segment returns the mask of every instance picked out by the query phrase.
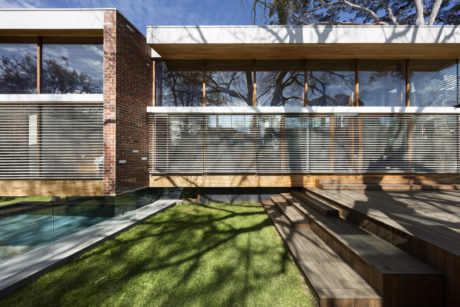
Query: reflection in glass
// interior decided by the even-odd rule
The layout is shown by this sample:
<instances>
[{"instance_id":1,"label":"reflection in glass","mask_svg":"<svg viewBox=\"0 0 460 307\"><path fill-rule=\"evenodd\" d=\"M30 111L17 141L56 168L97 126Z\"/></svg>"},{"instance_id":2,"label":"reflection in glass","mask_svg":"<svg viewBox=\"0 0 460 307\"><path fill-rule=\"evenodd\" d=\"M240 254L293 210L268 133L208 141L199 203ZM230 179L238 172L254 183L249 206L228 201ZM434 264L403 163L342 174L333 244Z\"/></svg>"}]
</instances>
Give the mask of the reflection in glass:
<instances>
[{"instance_id":1,"label":"reflection in glass","mask_svg":"<svg viewBox=\"0 0 460 307\"><path fill-rule=\"evenodd\" d=\"M415 60L410 62L410 100L411 106L453 106L457 104L458 83L457 80L457 64L455 60Z\"/></svg>"},{"instance_id":2,"label":"reflection in glass","mask_svg":"<svg viewBox=\"0 0 460 307\"><path fill-rule=\"evenodd\" d=\"M37 49L36 44L0 44L0 94L29 94L36 93L36 75L37 71L36 64L36 57Z\"/></svg>"},{"instance_id":3,"label":"reflection in glass","mask_svg":"<svg viewBox=\"0 0 460 307\"><path fill-rule=\"evenodd\" d=\"M320 60L322 61L308 61L307 65L308 69L308 74L307 78L308 86L308 106L350 106L354 104L354 92L355 82L354 61L348 61Z\"/></svg>"},{"instance_id":4,"label":"reflection in glass","mask_svg":"<svg viewBox=\"0 0 460 307\"><path fill-rule=\"evenodd\" d=\"M256 64L257 100L257 105L262 106L304 106L304 89L305 69L302 61L258 61Z\"/></svg>"},{"instance_id":5,"label":"reflection in glass","mask_svg":"<svg viewBox=\"0 0 460 307\"><path fill-rule=\"evenodd\" d=\"M203 102L203 67L202 62L190 61L170 61L166 62L162 61L158 61L155 65L156 99L155 104L158 106L202 106Z\"/></svg>"},{"instance_id":6,"label":"reflection in glass","mask_svg":"<svg viewBox=\"0 0 460 307\"><path fill-rule=\"evenodd\" d=\"M59 94L74 93L102 93L103 89L103 48L101 44L43 44L42 81L42 93L55 93Z\"/></svg>"},{"instance_id":7,"label":"reflection in glass","mask_svg":"<svg viewBox=\"0 0 460 307\"><path fill-rule=\"evenodd\" d=\"M358 62L359 76L359 106L405 106L405 65L404 61L400 60L395 61L391 60L367 60Z\"/></svg>"},{"instance_id":8,"label":"reflection in glass","mask_svg":"<svg viewBox=\"0 0 460 307\"><path fill-rule=\"evenodd\" d=\"M243 106L252 105L253 87L253 81L251 69L252 65L250 61L208 61L206 67L206 106Z\"/></svg>"}]
</instances>

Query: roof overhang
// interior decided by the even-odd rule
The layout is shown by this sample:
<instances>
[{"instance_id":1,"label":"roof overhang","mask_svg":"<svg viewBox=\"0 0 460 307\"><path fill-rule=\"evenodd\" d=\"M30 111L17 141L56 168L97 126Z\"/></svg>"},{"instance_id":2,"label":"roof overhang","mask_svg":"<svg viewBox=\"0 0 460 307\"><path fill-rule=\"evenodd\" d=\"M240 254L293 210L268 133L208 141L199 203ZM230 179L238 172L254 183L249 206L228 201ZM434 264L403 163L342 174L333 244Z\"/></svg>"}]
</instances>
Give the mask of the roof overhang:
<instances>
[{"instance_id":1,"label":"roof overhang","mask_svg":"<svg viewBox=\"0 0 460 307\"><path fill-rule=\"evenodd\" d=\"M460 57L460 26L378 26L370 25L348 26L313 26L153 26L147 27L147 43L164 59L304 59L377 58L388 59L397 58L402 59L415 58L452 59Z\"/></svg>"},{"instance_id":2,"label":"roof overhang","mask_svg":"<svg viewBox=\"0 0 460 307\"><path fill-rule=\"evenodd\" d=\"M0 12L0 36L5 37L49 36L86 37L102 37L104 26L104 10L116 10L114 9L2 9Z\"/></svg>"}]
</instances>

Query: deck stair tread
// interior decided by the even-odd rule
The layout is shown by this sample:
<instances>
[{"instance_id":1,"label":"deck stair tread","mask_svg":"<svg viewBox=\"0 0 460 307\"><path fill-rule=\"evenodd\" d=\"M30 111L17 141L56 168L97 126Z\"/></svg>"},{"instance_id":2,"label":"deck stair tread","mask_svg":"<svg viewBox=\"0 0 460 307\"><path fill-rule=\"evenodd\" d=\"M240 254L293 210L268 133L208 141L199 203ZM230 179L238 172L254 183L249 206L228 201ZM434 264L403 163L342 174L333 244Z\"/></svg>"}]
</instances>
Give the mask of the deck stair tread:
<instances>
[{"instance_id":1,"label":"deck stair tread","mask_svg":"<svg viewBox=\"0 0 460 307\"><path fill-rule=\"evenodd\" d=\"M307 191L300 191L292 190L291 194L303 201L308 202L310 206L311 206L322 214L328 216L338 216L340 211L336 209L336 208L329 204L324 200ZM281 196L288 200L292 197L289 193L282 193Z\"/></svg>"},{"instance_id":2,"label":"deck stair tread","mask_svg":"<svg viewBox=\"0 0 460 307\"><path fill-rule=\"evenodd\" d=\"M339 191L332 193L328 191L313 187L309 187L308 191L323 199L325 199L337 206L342 210L345 209L365 215L367 219L376 223L381 224L394 231L403 233L411 237L415 237L456 255L460 255L460 245L458 238L460 231L453 226L448 228L431 217L433 213L425 206L426 214L421 210L414 212L414 204L400 198L396 200L394 198L400 195L406 199L414 197L408 197L414 192L407 192L400 194L383 194L377 191ZM441 207L443 213L442 217L438 212L437 218L447 220L454 213L453 217L458 216L457 207L441 206L440 200L444 203L458 204L459 191L449 191L442 194L442 199L439 199L440 195L428 192L425 192L429 198L438 197L437 207ZM458 223L458 219L455 219L450 222ZM422 204L418 202L418 209ZM391 215L387 214L391 211Z\"/></svg>"},{"instance_id":3,"label":"deck stair tread","mask_svg":"<svg viewBox=\"0 0 460 307\"><path fill-rule=\"evenodd\" d=\"M316 212L295 198L287 199L301 212L307 216L311 221L315 221L319 226L332 236L352 253L360 258L383 274L412 274L435 275L442 275L439 271L403 251L395 246L380 238L359 228L359 227L345 220L334 217L326 217Z\"/></svg>"},{"instance_id":4,"label":"deck stair tread","mask_svg":"<svg viewBox=\"0 0 460 307\"><path fill-rule=\"evenodd\" d=\"M399 190L407 191L428 190L460 190L460 184L417 184L395 183L324 183L320 182L316 185L321 189L326 190L376 190L392 191Z\"/></svg>"},{"instance_id":5,"label":"deck stair tread","mask_svg":"<svg viewBox=\"0 0 460 307\"><path fill-rule=\"evenodd\" d=\"M438 178L434 179L422 178L392 178L370 177L363 178L337 178L321 179L317 179L317 183L322 184L412 184L427 185L450 184L456 185L460 184L459 180L455 178Z\"/></svg>"},{"instance_id":6,"label":"deck stair tread","mask_svg":"<svg viewBox=\"0 0 460 307\"><path fill-rule=\"evenodd\" d=\"M307 226L309 223L305 216L303 215L297 210L292 206L289 205L285 198L284 198L280 196L275 196L271 198L272 202L277 205L280 210L284 213L291 223L297 227Z\"/></svg>"},{"instance_id":7,"label":"deck stair tread","mask_svg":"<svg viewBox=\"0 0 460 307\"><path fill-rule=\"evenodd\" d=\"M268 200L262 202L267 213L273 222L275 227L293 256L297 264L307 280L312 290L320 301L331 299L331 303L337 302L337 300L349 300L348 303L358 301L367 303L366 306L381 306L381 297L370 286L325 243L309 229L295 229L288 219L272 201Z\"/></svg>"}]
</instances>

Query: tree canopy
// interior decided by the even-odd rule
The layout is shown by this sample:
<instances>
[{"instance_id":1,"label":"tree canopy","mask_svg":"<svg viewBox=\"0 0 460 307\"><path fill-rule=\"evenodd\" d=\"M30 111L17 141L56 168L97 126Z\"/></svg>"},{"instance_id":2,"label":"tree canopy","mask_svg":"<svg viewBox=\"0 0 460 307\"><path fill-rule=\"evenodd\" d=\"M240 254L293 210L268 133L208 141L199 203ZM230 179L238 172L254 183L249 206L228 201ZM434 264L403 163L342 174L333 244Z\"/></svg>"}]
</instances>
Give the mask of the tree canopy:
<instances>
[{"instance_id":1,"label":"tree canopy","mask_svg":"<svg viewBox=\"0 0 460 307\"><path fill-rule=\"evenodd\" d=\"M436 24L447 25L447 24L456 25L460 24L460 2L457 0L251 0L254 19L254 23L258 21L270 24L300 25L307 24L372 24L383 25L387 24L394 25L432 25Z\"/></svg>"}]
</instances>

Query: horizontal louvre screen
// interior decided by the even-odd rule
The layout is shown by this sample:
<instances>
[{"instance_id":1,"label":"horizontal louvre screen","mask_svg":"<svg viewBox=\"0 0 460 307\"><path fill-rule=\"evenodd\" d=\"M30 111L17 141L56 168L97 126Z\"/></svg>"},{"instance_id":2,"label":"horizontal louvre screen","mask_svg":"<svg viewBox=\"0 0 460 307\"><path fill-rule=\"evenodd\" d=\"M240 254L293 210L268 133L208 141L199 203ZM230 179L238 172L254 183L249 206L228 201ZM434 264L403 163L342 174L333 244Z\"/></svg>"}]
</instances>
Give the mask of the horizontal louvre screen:
<instances>
[{"instance_id":1,"label":"horizontal louvre screen","mask_svg":"<svg viewBox=\"0 0 460 307\"><path fill-rule=\"evenodd\" d=\"M150 114L151 130L151 145L150 172L158 174L221 174L258 173L262 174L295 173L395 173L459 173L459 117L455 115L421 115L399 114L371 115L367 114L339 115L320 114L310 115L269 115L265 114L249 115L234 114L230 115L178 114Z\"/></svg>"},{"instance_id":2,"label":"horizontal louvre screen","mask_svg":"<svg viewBox=\"0 0 460 307\"><path fill-rule=\"evenodd\" d=\"M0 105L0 179L101 179L103 174L103 111L102 106L86 105Z\"/></svg>"}]
</instances>

